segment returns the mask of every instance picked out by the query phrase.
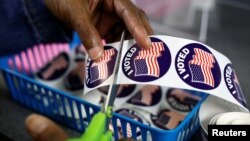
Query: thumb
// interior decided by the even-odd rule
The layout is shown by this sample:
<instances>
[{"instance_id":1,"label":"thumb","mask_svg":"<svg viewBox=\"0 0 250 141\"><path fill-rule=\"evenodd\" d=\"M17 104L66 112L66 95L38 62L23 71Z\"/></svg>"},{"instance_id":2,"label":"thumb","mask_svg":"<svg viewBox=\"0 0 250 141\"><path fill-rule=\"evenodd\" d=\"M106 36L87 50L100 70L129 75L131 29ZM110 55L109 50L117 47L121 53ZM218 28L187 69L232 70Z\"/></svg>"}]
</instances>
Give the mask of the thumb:
<instances>
[{"instance_id":1,"label":"thumb","mask_svg":"<svg viewBox=\"0 0 250 141\"><path fill-rule=\"evenodd\" d=\"M34 140L35 141L65 141L68 137L68 135L57 125L53 122L47 118L39 115L33 114L27 118L25 122L28 133L31 135Z\"/></svg>"}]
</instances>

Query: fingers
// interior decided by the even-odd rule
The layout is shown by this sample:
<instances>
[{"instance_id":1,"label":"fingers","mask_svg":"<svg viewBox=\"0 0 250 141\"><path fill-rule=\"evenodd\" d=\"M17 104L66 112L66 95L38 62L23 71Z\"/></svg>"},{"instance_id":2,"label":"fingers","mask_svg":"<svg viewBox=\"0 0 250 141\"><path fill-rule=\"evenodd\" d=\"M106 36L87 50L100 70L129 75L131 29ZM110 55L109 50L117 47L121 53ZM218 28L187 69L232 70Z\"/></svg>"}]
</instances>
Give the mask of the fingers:
<instances>
[{"instance_id":1,"label":"fingers","mask_svg":"<svg viewBox=\"0 0 250 141\"><path fill-rule=\"evenodd\" d=\"M139 16L141 20L143 25L144 25L144 27L146 30L147 31L148 35L152 35L153 34L153 30L146 15L144 11L140 9L138 9Z\"/></svg>"},{"instance_id":2,"label":"fingers","mask_svg":"<svg viewBox=\"0 0 250 141\"><path fill-rule=\"evenodd\" d=\"M97 60L102 57L103 51L103 45L102 45L100 36L91 20L90 16L94 13L92 7L96 6L94 2L92 0L89 4L86 0L45 0L45 2L47 6L53 14L62 20L70 24L78 33L80 37L83 42L85 47L88 54L92 60Z\"/></svg>"},{"instance_id":3,"label":"fingers","mask_svg":"<svg viewBox=\"0 0 250 141\"><path fill-rule=\"evenodd\" d=\"M50 120L47 118L39 115L33 114L27 118L25 122L28 133L30 134L35 141L65 141L68 137L66 133L58 126Z\"/></svg>"},{"instance_id":4,"label":"fingers","mask_svg":"<svg viewBox=\"0 0 250 141\"><path fill-rule=\"evenodd\" d=\"M91 20L89 16L90 15L87 6L87 4L82 2L83 1L75 1L73 9L71 6L70 17L70 21L75 30L77 31L79 35L82 40L88 54L92 60L97 60L102 57L104 49L101 41L101 38L97 30Z\"/></svg>"},{"instance_id":5,"label":"fingers","mask_svg":"<svg viewBox=\"0 0 250 141\"><path fill-rule=\"evenodd\" d=\"M89 22L85 22L79 21L76 23L74 23L74 28L78 33L83 42L84 46L85 47L87 52L89 56L92 60L97 60L102 57L104 49L103 48L102 42L100 36L97 31L95 27Z\"/></svg>"},{"instance_id":6,"label":"fingers","mask_svg":"<svg viewBox=\"0 0 250 141\"><path fill-rule=\"evenodd\" d=\"M147 28L148 27L148 23L146 22L145 18L141 18L144 20L142 22L140 16L140 15L138 12L138 10L133 4L130 0L117 0L115 1L114 2L114 7L119 17L123 19L129 31L135 39L140 47L147 48L151 47L151 42L148 36L148 34L145 28L144 27L145 24Z\"/></svg>"}]
</instances>

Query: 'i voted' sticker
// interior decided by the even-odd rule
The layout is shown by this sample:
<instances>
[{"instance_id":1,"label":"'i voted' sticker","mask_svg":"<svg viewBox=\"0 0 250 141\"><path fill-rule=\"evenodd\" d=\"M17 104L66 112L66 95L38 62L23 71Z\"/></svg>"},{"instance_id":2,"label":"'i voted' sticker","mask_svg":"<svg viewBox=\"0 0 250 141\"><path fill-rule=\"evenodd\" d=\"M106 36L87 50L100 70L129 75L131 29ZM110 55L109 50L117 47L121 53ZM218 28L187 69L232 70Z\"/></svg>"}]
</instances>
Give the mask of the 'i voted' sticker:
<instances>
[{"instance_id":1,"label":"'i voted' sticker","mask_svg":"<svg viewBox=\"0 0 250 141\"><path fill-rule=\"evenodd\" d=\"M187 84L193 87L206 90L210 90L214 89L219 86L221 79L221 75L220 68L216 59L209 49L202 45L197 43L192 43L187 45L186 45L179 50L176 57L175 61L175 65L177 73L182 80Z\"/></svg>"},{"instance_id":2,"label":"'i voted' sticker","mask_svg":"<svg viewBox=\"0 0 250 141\"><path fill-rule=\"evenodd\" d=\"M139 106L153 106L159 103L161 99L162 95L162 92L160 87L155 85L145 85L147 86L142 87L142 89L135 94L132 98L128 100L128 103Z\"/></svg>"},{"instance_id":3,"label":"'i voted' sticker","mask_svg":"<svg viewBox=\"0 0 250 141\"><path fill-rule=\"evenodd\" d=\"M136 87L136 85L122 84L124 85L119 85L119 88L117 92L116 97L121 98L123 98L129 96L131 94L132 94ZM105 95L107 95L109 90L109 86L103 86L105 87L101 87L97 89Z\"/></svg>"},{"instance_id":4,"label":"'i voted' sticker","mask_svg":"<svg viewBox=\"0 0 250 141\"><path fill-rule=\"evenodd\" d=\"M180 89L171 89L167 91L166 99L169 105L176 110L182 112L190 112L196 105L201 99L201 97L197 95L192 94L188 91L187 91Z\"/></svg>"},{"instance_id":5,"label":"'i voted' sticker","mask_svg":"<svg viewBox=\"0 0 250 141\"><path fill-rule=\"evenodd\" d=\"M170 52L167 46L164 42L159 39L152 37L150 37L152 44L151 48L147 49L144 49L135 44L127 51L123 59L122 64L122 69L125 76L135 81L140 82L146 82L153 81L163 76L168 70L170 66L171 62L171 57Z\"/></svg>"},{"instance_id":6,"label":"'i voted' sticker","mask_svg":"<svg viewBox=\"0 0 250 141\"><path fill-rule=\"evenodd\" d=\"M114 48L110 46L105 46L105 49L103 55L99 60L95 61L93 61L89 58L88 57L86 68L86 80L85 78L86 86L90 88L96 87L106 80L111 76L114 70L114 65L116 60L117 54L117 50Z\"/></svg>"},{"instance_id":7,"label":"'i voted' sticker","mask_svg":"<svg viewBox=\"0 0 250 141\"><path fill-rule=\"evenodd\" d=\"M239 83L239 82L233 68L231 64L227 64L224 70L224 77L226 84L227 87L230 92L235 99L244 106L246 107L246 102L241 89Z\"/></svg>"},{"instance_id":8,"label":"'i voted' sticker","mask_svg":"<svg viewBox=\"0 0 250 141\"><path fill-rule=\"evenodd\" d=\"M66 73L69 68L70 64L69 59L69 55L67 53L63 52L64 53L61 53L49 63L40 70L39 71L37 74L37 75L40 79L50 81L58 79L61 77Z\"/></svg>"},{"instance_id":9,"label":"'i voted' sticker","mask_svg":"<svg viewBox=\"0 0 250 141\"><path fill-rule=\"evenodd\" d=\"M186 116L182 114L172 110L166 109L163 110L158 113L158 115L152 115L151 113L151 120L153 121L154 125L162 129L168 130L176 128L184 119L185 117Z\"/></svg>"}]
</instances>

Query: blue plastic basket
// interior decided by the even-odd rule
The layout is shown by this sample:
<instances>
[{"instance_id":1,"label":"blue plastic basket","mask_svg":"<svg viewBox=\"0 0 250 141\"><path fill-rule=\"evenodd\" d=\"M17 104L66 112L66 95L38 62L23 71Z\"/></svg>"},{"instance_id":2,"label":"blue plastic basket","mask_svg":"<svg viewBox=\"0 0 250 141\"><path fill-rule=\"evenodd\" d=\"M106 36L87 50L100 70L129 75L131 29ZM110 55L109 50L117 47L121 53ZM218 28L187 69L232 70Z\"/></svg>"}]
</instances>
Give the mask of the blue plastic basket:
<instances>
[{"instance_id":1,"label":"blue plastic basket","mask_svg":"<svg viewBox=\"0 0 250 141\"><path fill-rule=\"evenodd\" d=\"M9 68L8 63L9 58L10 60L14 56L8 56L0 59L0 68L3 73L6 83L11 93L12 97L14 101L19 103L38 112L54 119L78 131L83 132L91 120L93 113L97 113L101 108L81 99L72 96L62 91L49 87L38 82L24 72ZM207 95L204 95L203 100L201 100L185 118L178 127L172 130L164 130L153 128L149 126L143 124L130 119L124 116L114 113L112 120L114 131L114 136L117 141L118 137L118 128L117 124L119 119L122 127L122 136L126 138L127 136L127 124L131 125L132 137L136 141L138 134L138 128L140 131L140 135L143 141L151 140L158 141L162 141L166 140L171 141L185 141L190 139L190 138L199 126L198 110L201 104L205 99ZM86 114L85 118L81 115L83 110ZM72 108L77 106L77 112ZM70 110L66 110L67 107L65 105L69 106ZM78 118L76 118L76 114Z\"/></svg>"}]
</instances>

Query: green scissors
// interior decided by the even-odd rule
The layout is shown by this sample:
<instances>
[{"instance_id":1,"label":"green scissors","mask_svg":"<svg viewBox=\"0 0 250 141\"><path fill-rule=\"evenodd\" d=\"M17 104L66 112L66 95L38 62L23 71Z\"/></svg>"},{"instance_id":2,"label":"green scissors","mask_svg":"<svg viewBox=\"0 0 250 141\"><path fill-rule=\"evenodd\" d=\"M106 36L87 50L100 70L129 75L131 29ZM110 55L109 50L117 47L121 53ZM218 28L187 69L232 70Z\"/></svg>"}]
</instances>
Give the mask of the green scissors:
<instances>
[{"instance_id":1,"label":"green scissors","mask_svg":"<svg viewBox=\"0 0 250 141\"><path fill-rule=\"evenodd\" d=\"M120 47L120 51L118 53L114 68L114 76L113 83L110 85L108 95L104 104L102 107L101 111L94 115L88 127L84 133L82 134L80 138L75 138L67 140L69 141L111 141L112 139L112 133L109 129L109 124L113 114L113 109L112 109L116 96L119 87L117 84L117 79L118 69L120 64L121 50L122 52L123 43L125 36L125 31L123 31L122 34L119 47Z\"/></svg>"}]
</instances>

